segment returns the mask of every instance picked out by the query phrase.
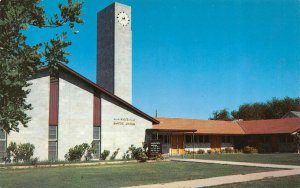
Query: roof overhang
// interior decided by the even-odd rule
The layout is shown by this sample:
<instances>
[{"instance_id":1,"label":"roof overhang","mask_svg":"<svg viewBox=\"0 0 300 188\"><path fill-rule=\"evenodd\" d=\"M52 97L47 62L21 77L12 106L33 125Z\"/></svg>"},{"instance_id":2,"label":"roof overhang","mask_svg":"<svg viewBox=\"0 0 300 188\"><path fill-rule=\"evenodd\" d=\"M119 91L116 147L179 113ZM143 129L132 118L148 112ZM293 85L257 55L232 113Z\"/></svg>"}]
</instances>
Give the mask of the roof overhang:
<instances>
[{"instance_id":1,"label":"roof overhang","mask_svg":"<svg viewBox=\"0 0 300 188\"><path fill-rule=\"evenodd\" d=\"M154 132L166 132L171 133L169 132L184 133L194 133L198 130L194 129L147 129L147 131Z\"/></svg>"},{"instance_id":2,"label":"roof overhang","mask_svg":"<svg viewBox=\"0 0 300 188\"><path fill-rule=\"evenodd\" d=\"M300 129L299 129L295 130L295 131L290 134L292 135L298 135L296 134L300 132Z\"/></svg>"},{"instance_id":3,"label":"roof overhang","mask_svg":"<svg viewBox=\"0 0 300 188\"><path fill-rule=\"evenodd\" d=\"M151 124L159 124L160 122L154 118L143 112L132 105L124 100L106 90L97 84L88 79L75 71L72 69L60 63L58 65L60 69L65 71L71 74L94 88L94 91L102 93L108 96L122 104L135 113L144 118L153 123ZM42 66L44 67L40 67L39 70L43 70L48 69L48 66Z\"/></svg>"}]
</instances>

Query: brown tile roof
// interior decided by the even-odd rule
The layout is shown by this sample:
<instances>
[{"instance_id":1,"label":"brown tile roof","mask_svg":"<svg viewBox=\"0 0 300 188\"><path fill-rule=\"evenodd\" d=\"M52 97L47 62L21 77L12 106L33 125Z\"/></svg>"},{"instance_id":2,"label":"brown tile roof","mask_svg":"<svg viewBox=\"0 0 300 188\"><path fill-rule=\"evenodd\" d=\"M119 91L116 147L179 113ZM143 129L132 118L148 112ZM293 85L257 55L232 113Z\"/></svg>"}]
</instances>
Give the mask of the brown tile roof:
<instances>
[{"instance_id":1,"label":"brown tile roof","mask_svg":"<svg viewBox=\"0 0 300 188\"><path fill-rule=\"evenodd\" d=\"M193 130L197 130L196 133L201 134L222 134L233 135L254 134L273 134L288 133L292 133L299 129L300 129L300 119L298 118L275 119L265 120L240 121L229 121L207 120L190 119L174 118L168 118L160 117L155 119L160 120L160 124L153 125L153 129L170 130L174 129L175 130L182 129Z\"/></svg>"},{"instance_id":2,"label":"brown tile roof","mask_svg":"<svg viewBox=\"0 0 300 188\"><path fill-rule=\"evenodd\" d=\"M300 129L300 118L286 118L284 119L279 119L261 120L241 121L237 122L244 131L248 134L271 134L290 133L294 132L298 129Z\"/></svg>"},{"instance_id":3,"label":"brown tile roof","mask_svg":"<svg viewBox=\"0 0 300 188\"><path fill-rule=\"evenodd\" d=\"M241 127L236 124L235 122L231 121L226 121L206 120L191 119L173 118L168 118L158 117L160 118L156 118L160 123L161 124L153 125L153 129L193 129L197 130L196 133L201 134L228 134L235 135L244 134L244 132Z\"/></svg>"}]
</instances>

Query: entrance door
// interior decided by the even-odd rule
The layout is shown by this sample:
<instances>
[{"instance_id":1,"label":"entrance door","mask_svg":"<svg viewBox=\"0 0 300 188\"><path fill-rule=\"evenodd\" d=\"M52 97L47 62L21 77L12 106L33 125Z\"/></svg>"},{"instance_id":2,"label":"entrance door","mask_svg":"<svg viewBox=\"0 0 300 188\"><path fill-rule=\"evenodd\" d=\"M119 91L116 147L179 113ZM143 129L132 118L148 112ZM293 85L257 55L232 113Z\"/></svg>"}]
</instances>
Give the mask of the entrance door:
<instances>
[{"instance_id":1,"label":"entrance door","mask_svg":"<svg viewBox=\"0 0 300 188\"><path fill-rule=\"evenodd\" d=\"M184 153L184 135L172 135L172 143L171 154L174 155L183 155Z\"/></svg>"},{"instance_id":2,"label":"entrance door","mask_svg":"<svg viewBox=\"0 0 300 188\"><path fill-rule=\"evenodd\" d=\"M213 149L220 149L221 147L221 137L217 135L214 135L210 137L211 147Z\"/></svg>"},{"instance_id":3,"label":"entrance door","mask_svg":"<svg viewBox=\"0 0 300 188\"><path fill-rule=\"evenodd\" d=\"M272 152L278 152L279 150L279 142L278 144L279 141L278 136L274 135L272 135L271 138Z\"/></svg>"}]
</instances>

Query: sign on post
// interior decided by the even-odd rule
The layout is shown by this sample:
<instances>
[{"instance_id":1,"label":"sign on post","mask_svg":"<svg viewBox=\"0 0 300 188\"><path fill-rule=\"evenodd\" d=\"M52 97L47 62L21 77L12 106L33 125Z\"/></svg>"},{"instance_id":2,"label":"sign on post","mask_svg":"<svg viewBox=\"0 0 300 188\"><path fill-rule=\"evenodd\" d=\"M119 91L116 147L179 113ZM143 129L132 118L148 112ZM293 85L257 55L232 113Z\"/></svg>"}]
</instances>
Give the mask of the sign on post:
<instances>
[{"instance_id":1,"label":"sign on post","mask_svg":"<svg viewBox=\"0 0 300 188\"><path fill-rule=\"evenodd\" d=\"M151 157L156 157L158 155L162 154L162 145L160 140L152 140L148 142L148 156Z\"/></svg>"}]
</instances>

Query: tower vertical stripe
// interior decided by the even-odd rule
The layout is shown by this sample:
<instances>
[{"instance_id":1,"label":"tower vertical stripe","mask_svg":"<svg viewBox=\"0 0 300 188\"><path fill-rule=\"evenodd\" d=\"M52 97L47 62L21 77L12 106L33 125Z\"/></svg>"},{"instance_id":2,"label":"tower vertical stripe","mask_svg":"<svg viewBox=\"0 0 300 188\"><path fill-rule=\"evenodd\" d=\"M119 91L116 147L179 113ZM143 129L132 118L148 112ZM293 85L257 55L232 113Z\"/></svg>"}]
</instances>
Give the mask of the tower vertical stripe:
<instances>
[{"instance_id":1,"label":"tower vertical stripe","mask_svg":"<svg viewBox=\"0 0 300 188\"><path fill-rule=\"evenodd\" d=\"M58 110L59 106L58 102L59 94L59 81L58 77L54 77L50 76L50 89L49 106L49 126L58 126Z\"/></svg>"},{"instance_id":2,"label":"tower vertical stripe","mask_svg":"<svg viewBox=\"0 0 300 188\"><path fill-rule=\"evenodd\" d=\"M94 127L100 127L101 121L101 103L100 96L98 94L94 94L94 100L93 104L94 102L93 109L93 123Z\"/></svg>"}]
</instances>

